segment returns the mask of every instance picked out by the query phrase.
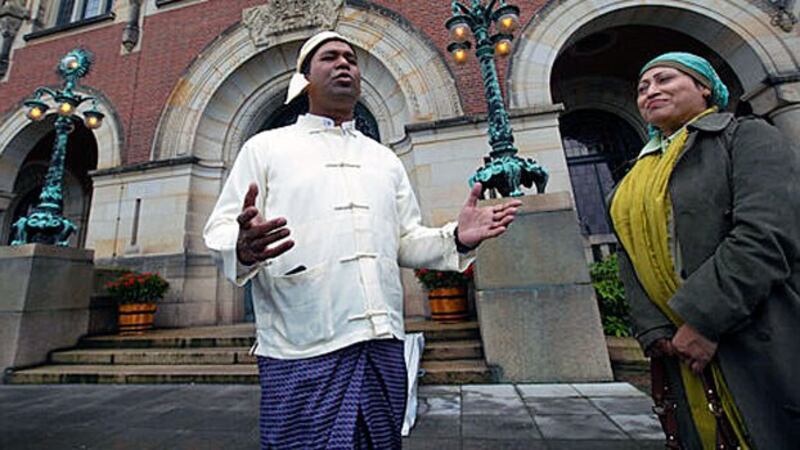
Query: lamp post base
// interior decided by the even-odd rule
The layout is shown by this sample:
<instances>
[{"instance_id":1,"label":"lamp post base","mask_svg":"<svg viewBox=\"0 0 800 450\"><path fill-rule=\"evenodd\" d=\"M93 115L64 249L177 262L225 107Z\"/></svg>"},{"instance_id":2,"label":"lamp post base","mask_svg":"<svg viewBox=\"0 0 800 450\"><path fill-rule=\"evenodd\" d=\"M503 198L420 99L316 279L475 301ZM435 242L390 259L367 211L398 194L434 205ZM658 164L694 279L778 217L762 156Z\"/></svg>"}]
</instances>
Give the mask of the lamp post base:
<instances>
[{"instance_id":1,"label":"lamp post base","mask_svg":"<svg viewBox=\"0 0 800 450\"><path fill-rule=\"evenodd\" d=\"M66 247L70 236L78 229L71 221L54 212L44 209L39 209L33 211L30 215L18 219L13 226L15 230L15 238L10 245L15 246L31 243L36 243Z\"/></svg>"},{"instance_id":2,"label":"lamp post base","mask_svg":"<svg viewBox=\"0 0 800 450\"><path fill-rule=\"evenodd\" d=\"M529 158L522 158L512 154L494 158L483 167L479 169L469 180L469 185L473 186L476 182L480 182L484 189L495 189L503 197L519 197L524 195L519 186L530 187L535 185L538 193L543 193L549 177L547 170L535 161Z\"/></svg>"}]
</instances>

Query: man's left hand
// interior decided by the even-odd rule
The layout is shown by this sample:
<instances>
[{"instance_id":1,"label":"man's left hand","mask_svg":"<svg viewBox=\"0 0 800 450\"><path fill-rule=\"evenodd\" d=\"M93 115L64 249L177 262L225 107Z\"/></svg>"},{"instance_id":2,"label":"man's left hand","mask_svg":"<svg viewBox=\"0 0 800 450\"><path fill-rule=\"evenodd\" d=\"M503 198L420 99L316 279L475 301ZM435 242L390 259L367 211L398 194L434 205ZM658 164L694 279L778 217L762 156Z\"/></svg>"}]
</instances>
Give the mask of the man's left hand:
<instances>
[{"instance_id":1,"label":"man's left hand","mask_svg":"<svg viewBox=\"0 0 800 450\"><path fill-rule=\"evenodd\" d=\"M672 346L680 358L688 364L690 369L696 374L701 374L706 366L712 359L717 349L718 344L708 339L689 324L685 323L678 330L672 340Z\"/></svg>"},{"instance_id":2,"label":"man's left hand","mask_svg":"<svg viewBox=\"0 0 800 450\"><path fill-rule=\"evenodd\" d=\"M502 204L478 208L477 203L481 196L482 188L481 183L475 183L458 217L458 240L464 245L470 248L476 248L483 240L496 237L504 233L509 225L513 220L522 202L518 200L512 200Z\"/></svg>"}]
</instances>

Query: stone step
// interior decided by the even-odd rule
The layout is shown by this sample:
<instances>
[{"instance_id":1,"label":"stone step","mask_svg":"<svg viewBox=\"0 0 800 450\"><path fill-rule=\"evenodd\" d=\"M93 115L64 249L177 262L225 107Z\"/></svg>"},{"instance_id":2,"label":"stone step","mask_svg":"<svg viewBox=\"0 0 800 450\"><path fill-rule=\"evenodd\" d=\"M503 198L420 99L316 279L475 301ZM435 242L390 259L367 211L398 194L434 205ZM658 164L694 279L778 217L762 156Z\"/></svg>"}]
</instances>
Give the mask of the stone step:
<instances>
[{"instance_id":1,"label":"stone step","mask_svg":"<svg viewBox=\"0 0 800 450\"><path fill-rule=\"evenodd\" d=\"M258 383L258 370L256 364L227 364L225 365L51 365L16 371L8 375L6 381L10 384L143 384L190 383L230 383L245 384Z\"/></svg>"},{"instance_id":2,"label":"stone step","mask_svg":"<svg viewBox=\"0 0 800 450\"><path fill-rule=\"evenodd\" d=\"M422 361L422 369L424 374L420 379L420 384L471 384L492 383L493 381L490 370L483 360L452 360L450 361Z\"/></svg>"},{"instance_id":3,"label":"stone step","mask_svg":"<svg viewBox=\"0 0 800 450\"><path fill-rule=\"evenodd\" d=\"M251 323L233 325L183 328L177 329L159 329L147 331L140 335L107 335L86 337L80 340L78 348L182 348L235 347L251 347L255 340L255 326Z\"/></svg>"},{"instance_id":4,"label":"stone step","mask_svg":"<svg viewBox=\"0 0 800 450\"><path fill-rule=\"evenodd\" d=\"M254 324L235 324L237 325L198 327L175 329L161 329L151 330L139 335L106 335L86 337L79 342L78 347L83 348L187 348L210 347L250 347L255 341L255 331ZM420 332L424 333L427 342L445 340L469 340L480 339L479 325L476 321L472 321L450 324L443 324L430 321L407 321L406 326L407 333Z\"/></svg>"},{"instance_id":5,"label":"stone step","mask_svg":"<svg viewBox=\"0 0 800 450\"><path fill-rule=\"evenodd\" d=\"M207 364L255 364L255 357L249 355L249 347L198 347L176 348L152 347L150 348L83 348L54 352L51 356L51 362L55 364L92 364L169 365L190 364L194 365ZM457 341L434 341L426 344L423 355L423 360L483 359L482 344L476 340L459 340Z\"/></svg>"},{"instance_id":6,"label":"stone step","mask_svg":"<svg viewBox=\"0 0 800 450\"><path fill-rule=\"evenodd\" d=\"M8 375L6 381L10 384L148 384L171 383L197 383L208 384L219 383L254 384L258 383L258 372L256 364L192 365L164 365L55 364L40 367L15 371ZM492 383L491 372L482 360L454 360L452 361L423 361L422 366L424 374L420 380L421 384L463 384Z\"/></svg>"},{"instance_id":7,"label":"stone step","mask_svg":"<svg viewBox=\"0 0 800 450\"><path fill-rule=\"evenodd\" d=\"M405 324L405 329L407 333L416 333L420 332L424 334L426 342L445 340L480 340L480 331L478 321L470 321L448 324L419 320L408 320Z\"/></svg>"},{"instance_id":8,"label":"stone step","mask_svg":"<svg viewBox=\"0 0 800 450\"><path fill-rule=\"evenodd\" d=\"M426 342L423 354L423 361L470 359L483 359L483 353L481 341L477 340L455 340L451 341L438 341Z\"/></svg>"},{"instance_id":9,"label":"stone step","mask_svg":"<svg viewBox=\"0 0 800 450\"><path fill-rule=\"evenodd\" d=\"M249 355L249 347L219 347L205 348L200 347L196 348L159 348L79 349L54 352L51 356L51 362L55 364L87 364L91 365L108 364L131 365L211 365L234 364L255 364L256 360L254 356Z\"/></svg>"},{"instance_id":10,"label":"stone step","mask_svg":"<svg viewBox=\"0 0 800 450\"><path fill-rule=\"evenodd\" d=\"M9 383L204 383L258 383L255 359L247 354L254 340L255 331L253 323L234 325L151 330L140 335L126 336L115 335L84 337L76 348L51 353L52 364L13 372L6 377ZM491 374L484 361L477 321L445 324L428 321L408 321L407 332L423 332L427 341L422 363L426 373L422 382L430 384L477 383L491 382Z\"/></svg>"}]
</instances>

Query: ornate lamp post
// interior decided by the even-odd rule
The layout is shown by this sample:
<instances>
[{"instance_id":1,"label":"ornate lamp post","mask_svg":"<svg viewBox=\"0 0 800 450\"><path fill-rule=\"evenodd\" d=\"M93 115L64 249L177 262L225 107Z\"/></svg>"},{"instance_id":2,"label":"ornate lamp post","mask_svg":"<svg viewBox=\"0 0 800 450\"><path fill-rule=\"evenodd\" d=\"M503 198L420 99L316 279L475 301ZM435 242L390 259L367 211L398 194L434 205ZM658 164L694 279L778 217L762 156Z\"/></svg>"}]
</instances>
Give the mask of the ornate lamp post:
<instances>
[{"instance_id":1,"label":"ornate lamp post","mask_svg":"<svg viewBox=\"0 0 800 450\"><path fill-rule=\"evenodd\" d=\"M470 35L474 38L484 84L484 91L488 105L489 125L489 143L492 148L489 154L489 161L470 178L469 183L481 182L485 189L495 189L504 197L523 196L520 186L530 187L535 184L539 193L543 193L549 176L547 170L531 159L518 157L508 115L504 105L494 61L495 54L504 57L510 54L513 33L519 26L519 7L506 4L505 0L490 0L485 6L482 0L471 0L471 6L466 6L456 0L452 0L453 15L445 24L449 31L452 42L447 48L458 65L465 63L468 58L468 52L471 48ZM490 35L492 27L496 33Z\"/></svg>"},{"instance_id":2,"label":"ornate lamp post","mask_svg":"<svg viewBox=\"0 0 800 450\"><path fill-rule=\"evenodd\" d=\"M14 223L15 235L12 245L20 245L28 243L39 243L63 246L67 246L69 237L78 228L62 215L63 203L62 186L68 137L80 119L76 114L79 106L88 101L92 102L91 108L83 112L83 121L88 129L100 128L104 116L97 108L97 101L95 97L81 95L74 92L79 79L87 75L92 63L92 55L83 49L75 49L66 54L60 61L57 68L58 73L64 81L62 88L54 90L44 87L37 88L32 98L23 103L29 108L27 116L31 121L38 121L43 119L49 106L44 100L48 97L55 103L58 116L55 122L56 136L50 163L42 190L39 196L39 203L27 217L22 217Z\"/></svg>"}]
</instances>

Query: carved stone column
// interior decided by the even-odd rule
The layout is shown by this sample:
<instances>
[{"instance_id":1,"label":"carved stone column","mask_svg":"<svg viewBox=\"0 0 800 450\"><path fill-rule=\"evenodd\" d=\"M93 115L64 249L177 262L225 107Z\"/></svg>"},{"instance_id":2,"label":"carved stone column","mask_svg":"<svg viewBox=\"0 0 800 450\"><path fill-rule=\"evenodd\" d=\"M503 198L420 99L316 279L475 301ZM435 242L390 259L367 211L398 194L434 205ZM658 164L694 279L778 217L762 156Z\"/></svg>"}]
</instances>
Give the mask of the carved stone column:
<instances>
[{"instance_id":1,"label":"carved stone column","mask_svg":"<svg viewBox=\"0 0 800 450\"><path fill-rule=\"evenodd\" d=\"M750 103L755 114L766 116L794 142L800 142L800 72L768 77L760 87L744 95L742 99Z\"/></svg>"},{"instance_id":2,"label":"carved stone column","mask_svg":"<svg viewBox=\"0 0 800 450\"><path fill-rule=\"evenodd\" d=\"M29 18L27 10L24 6L24 0L7 0L0 2L0 9L0 78L6 75L9 65L9 59L12 45L18 31L23 21Z\"/></svg>"}]
</instances>

